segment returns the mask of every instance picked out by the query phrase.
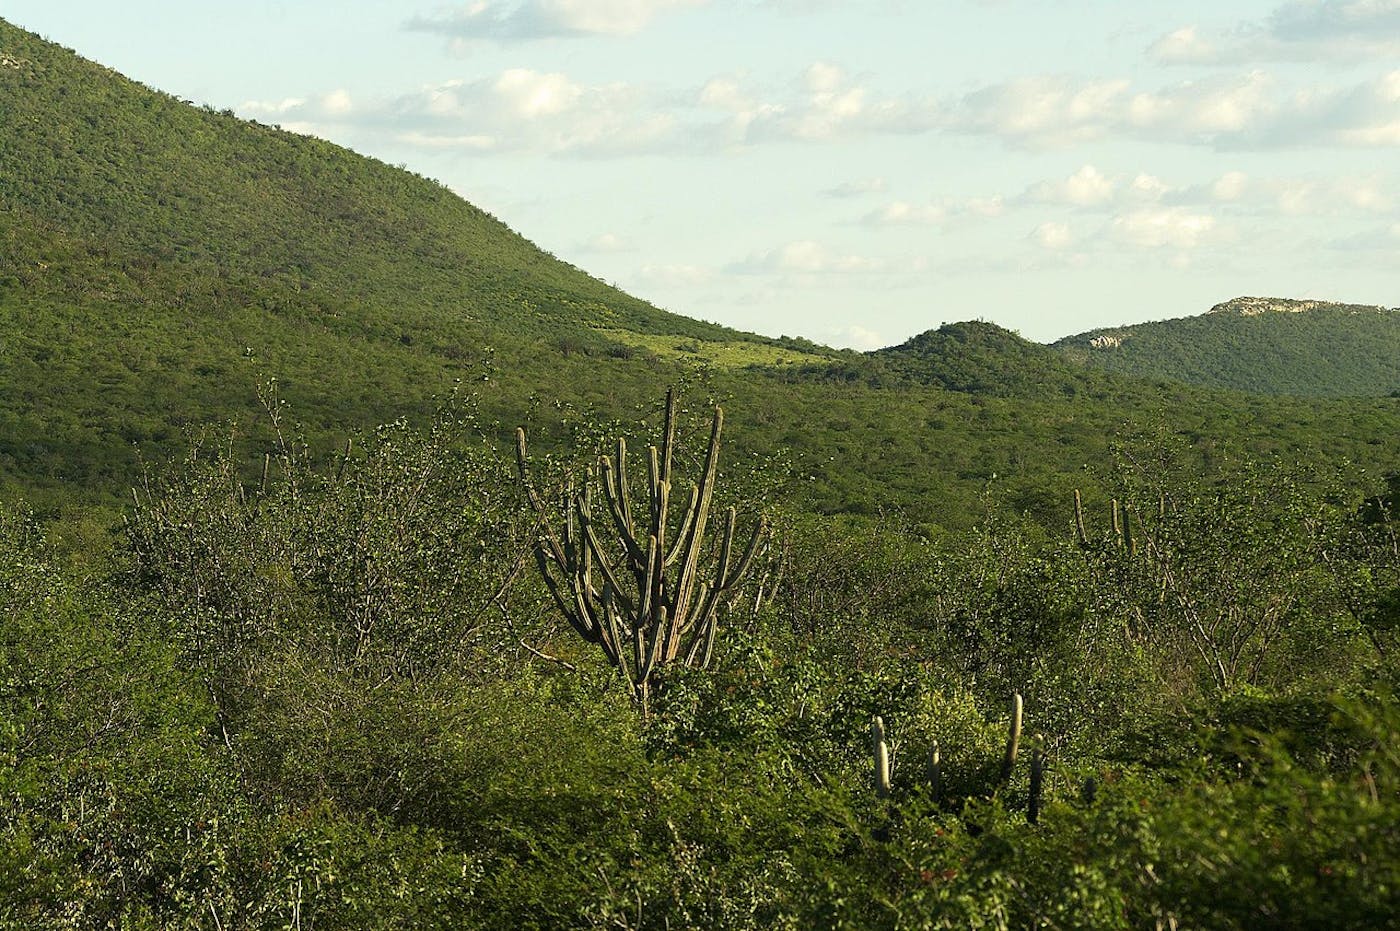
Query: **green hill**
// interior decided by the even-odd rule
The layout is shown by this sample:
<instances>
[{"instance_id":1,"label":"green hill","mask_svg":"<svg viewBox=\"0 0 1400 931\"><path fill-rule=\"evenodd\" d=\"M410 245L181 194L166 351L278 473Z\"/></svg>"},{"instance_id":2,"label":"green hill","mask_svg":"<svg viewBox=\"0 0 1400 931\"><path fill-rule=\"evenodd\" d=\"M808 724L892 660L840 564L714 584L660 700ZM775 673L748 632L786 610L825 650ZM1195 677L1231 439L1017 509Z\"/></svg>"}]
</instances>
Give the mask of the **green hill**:
<instances>
[{"instance_id":1,"label":"green hill","mask_svg":"<svg viewBox=\"0 0 1400 931\"><path fill-rule=\"evenodd\" d=\"M1199 385L1260 393L1317 397L1378 397L1400 392L1400 310L1327 302L1242 297L1218 305L1205 315L1122 327L1099 329L1060 340L1053 345L1074 360L1106 371L1173 379Z\"/></svg>"},{"instance_id":2,"label":"green hill","mask_svg":"<svg viewBox=\"0 0 1400 931\"><path fill-rule=\"evenodd\" d=\"M1102 387L1106 379L1071 363L1049 348L1024 339L1015 333L992 323L977 321L948 324L915 336L901 345L879 350L871 355L891 373L914 382L942 387L954 391L1009 397L1060 395L1068 397Z\"/></svg>"},{"instance_id":3,"label":"green hill","mask_svg":"<svg viewBox=\"0 0 1400 931\"><path fill-rule=\"evenodd\" d=\"M0 245L0 386L9 400L0 411L0 474L23 487L102 487L128 480L135 470L134 444L155 458L183 446L182 426L218 422L250 410L258 381L276 375L284 397L311 428L365 426L426 408L458 379L481 381L486 358L513 398L567 384L577 400L599 395L616 381L637 381L647 362L679 357L739 365L814 358L792 347L664 312L606 285L541 250L439 184L320 141L196 107L148 89L0 20Z\"/></svg>"},{"instance_id":4,"label":"green hill","mask_svg":"<svg viewBox=\"0 0 1400 931\"><path fill-rule=\"evenodd\" d=\"M958 324L864 357L802 341L762 338L664 312L558 261L439 184L324 142L190 106L0 21L0 331L0 497L25 497L45 509L74 500L110 504L124 497L142 467L188 450L191 432L253 421L259 408L257 386L273 376L315 450L328 454L350 433L397 418L424 419L459 382L479 396L484 418L504 440L517 422L528 421L540 449L594 436L593 423L636 424L670 384L680 384L694 401L730 400L731 462L781 462L779 480L795 505L827 512L902 513L922 522L966 525L980 513L979 493L994 476L1006 500L1046 522L1061 522L1070 493L1113 465L1112 447L1132 436L1176 438L1196 464L1267 453L1319 464L1341 455L1367 467L1385 464L1372 439L1400 431L1393 401L1317 407L1091 373L990 324Z\"/></svg>"}]
</instances>

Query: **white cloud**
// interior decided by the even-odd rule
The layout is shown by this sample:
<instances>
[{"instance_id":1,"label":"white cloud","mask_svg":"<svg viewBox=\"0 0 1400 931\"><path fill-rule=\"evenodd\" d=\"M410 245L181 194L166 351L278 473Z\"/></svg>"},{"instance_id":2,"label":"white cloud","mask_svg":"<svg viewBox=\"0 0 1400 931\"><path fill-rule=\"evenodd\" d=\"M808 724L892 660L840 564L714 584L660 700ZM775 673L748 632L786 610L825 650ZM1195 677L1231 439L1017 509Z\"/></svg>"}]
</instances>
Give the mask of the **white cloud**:
<instances>
[{"instance_id":1,"label":"white cloud","mask_svg":"<svg viewBox=\"0 0 1400 931\"><path fill-rule=\"evenodd\" d=\"M1068 225L1062 222L1048 221L1037 226L1032 232L1031 237L1037 244L1046 249L1053 250L1060 250L1069 246L1073 241L1073 235Z\"/></svg>"},{"instance_id":2,"label":"white cloud","mask_svg":"<svg viewBox=\"0 0 1400 931\"><path fill-rule=\"evenodd\" d=\"M1005 200L999 195L988 197L973 197L962 200L917 204L904 201L894 201L867 213L859 220L863 225L875 227L926 226L950 226L956 221L964 222L1001 216L1005 209Z\"/></svg>"},{"instance_id":3,"label":"white cloud","mask_svg":"<svg viewBox=\"0 0 1400 931\"><path fill-rule=\"evenodd\" d=\"M876 95L831 63L817 62L805 71L799 84L800 92L796 97L781 98L747 89L739 78L731 76L711 80L698 96L702 105L725 112L728 118L725 136L732 145L746 145L776 141L819 142L872 134L903 134L927 132L938 127L938 104L930 98L913 96L901 98Z\"/></svg>"},{"instance_id":4,"label":"white cloud","mask_svg":"<svg viewBox=\"0 0 1400 931\"><path fill-rule=\"evenodd\" d=\"M626 84L583 85L564 75L516 68L507 70L494 77L469 82L456 80L428 86L396 98L358 104L343 98L284 101L276 106L250 102L241 108L246 115L292 121L324 136L333 128L387 136L395 141L420 147L478 152L532 151L549 154L609 155L658 150L676 144L677 128L674 117L660 108L640 89Z\"/></svg>"},{"instance_id":5,"label":"white cloud","mask_svg":"<svg viewBox=\"0 0 1400 931\"><path fill-rule=\"evenodd\" d=\"M881 348L889 344L887 339L878 332L859 325L852 324L844 326L831 328L826 331L830 345L842 348L849 348L864 352Z\"/></svg>"},{"instance_id":6,"label":"white cloud","mask_svg":"<svg viewBox=\"0 0 1400 931\"><path fill-rule=\"evenodd\" d=\"M1220 49L1214 44L1201 36L1197 27L1193 25L1180 28L1161 37L1150 46L1148 52L1151 57L1159 62L1169 64L1208 63L1216 61L1220 55Z\"/></svg>"},{"instance_id":7,"label":"white cloud","mask_svg":"<svg viewBox=\"0 0 1400 931\"><path fill-rule=\"evenodd\" d=\"M811 240L801 240L788 243L776 249L754 254L728 267L730 271L738 273L774 273L807 275L864 274L882 271L887 265L879 260L852 254L835 253L821 244Z\"/></svg>"},{"instance_id":8,"label":"white cloud","mask_svg":"<svg viewBox=\"0 0 1400 931\"><path fill-rule=\"evenodd\" d=\"M1082 80L1059 75L1028 78L975 90L949 109L939 125L952 131L996 137L1017 148L1042 149L1115 137L1221 148L1260 149L1308 146L1365 147L1400 147L1400 70L1367 82L1332 88L1288 88L1259 70L1240 75L1218 75L1153 91L1135 90L1124 80Z\"/></svg>"},{"instance_id":9,"label":"white cloud","mask_svg":"<svg viewBox=\"0 0 1400 931\"><path fill-rule=\"evenodd\" d=\"M1211 194L1215 200L1224 202L1240 200L1245 192L1250 179L1243 172L1231 171L1225 173L1211 185Z\"/></svg>"},{"instance_id":10,"label":"white cloud","mask_svg":"<svg viewBox=\"0 0 1400 931\"><path fill-rule=\"evenodd\" d=\"M1192 212L1180 207L1144 208L1115 217L1111 224L1112 235L1120 241L1141 248L1160 248L1167 247L1185 250L1195 249L1216 226L1216 219L1210 215Z\"/></svg>"},{"instance_id":11,"label":"white cloud","mask_svg":"<svg viewBox=\"0 0 1400 931\"><path fill-rule=\"evenodd\" d=\"M840 67L831 63L818 61L812 64L807 70L804 76L804 83L807 91L813 94L827 94L839 91L846 82L846 75Z\"/></svg>"},{"instance_id":12,"label":"white cloud","mask_svg":"<svg viewBox=\"0 0 1400 931\"><path fill-rule=\"evenodd\" d=\"M823 192L826 196L836 198L852 198L886 191L886 180L882 177L874 177L843 182L833 187L827 189Z\"/></svg>"},{"instance_id":13,"label":"white cloud","mask_svg":"<svg viewBox=\"0 0 1400 931\"><path fill-rule=\"evenodd\" d=\"M875 210L865 216L861 222L873 226L928 225L941 224L948 219L949 213L947 209L938 205L916 205L901 201L896 201Z\"/></svg>"},{"instance_id":14,"label":"white cloud","mask_svg":"<svg viewBox=\"0 0 1400 931\"><path fill-rule=\"evenodd\" d=\"M1107 130L1106 117L1116 108L1121 109L1121 100L1130 87L1126 80L1078 82L1066 77L1043 77L1022 79L979 89L965 96L945 123L950 129L975 134L995 135L1010 143L1038 147L1061 145L1100 138Z\"/></svg>"},{"instance_id":15,"label":"white cloud","mask_svg":"<svg viewBox=\"0 0 1400 931\"><path fill-rule=\"evenodd\" d=\"M1145 173L1138 173L1122 192L1123 199L1133 202L1155 202L1161 200L1170 190L1169 186L1158 177Z\"/></svg>"},{"instance_id":16,"label":"white cloud","mask_svg":"<svg viewBox=\"0 0 1400 931\"><path fill-rule=\"evenodd\" d=\"M1336 88L1288 89L1261 72L1186 82L1155 91L1139 90L1122 80L1084 80L1060 76L1029 78L977 90L946 106L927 96L880 96L834 66L818 63L780 94L764 94L741 75L715 77L687 93L622 82L587 84L562 73L512 67L493 77L442 82L397 97L361 100L340 89L324 95L244 104L243 113L321 135L377 135L398 143L468 152L528 152L596 157L662 152L709 153L779 142L821 143L872 136L940 132L993 136L1016 148L1039 149L1109 138L1210 146L1223 150L1315 146L1392 148L1400 146L1400 69L1373 81ZM1026 194L1027 198L1088 208L1122 195L1122 184L1087 164L1075 175ZM850 195L876 190L852 184L829 192Z\"/></svg>"},{"instance_id":17,"label":"white cloud","mask_svg":"<svg viewBox=\"0 0 1400 931\"><path fill-rule=\"evenodd\" d=\"M633 35L648 26L659 14L684 7L703 5L708 0L523 0L514 4L497 0L475 0L469 3L446 9L432 16L418 16L408 20L407 29L444 35L458 42L484 39L515 41L555 37L573 37L591 35Z\"/></svg>"},{"instance_id":18,"label":"white cloud","mask_svg":"<svg viewBox=\"0 0 1400 931\"><path fill-rule=\"evenodd\" d=\"M1289 0L1263 19L1239 22L1230 28L1208 36L1195 25L1181 27L1159 38L1148 49L1149 56L1162 64L1217 65L1236 65L1244 61L1295 61L1325 59L1348 63L1367 57L1391 58L1400 53L1400 0Z\"/></svg>"},{"instance_id":19,"label":"white cloud","mask_svg":"<svg viewBox=\"0 0 1400 931\"><path fill-rule=\"evenodd\" d=\"M1109 178L1093 165L1085 165L1069 177L1059 181L1042 181L1028 188L1021 199L1028 202L1065 205L1080 207L1091 207L1108 203L1114 198L1118 188L1117 182Z\"/></svg>"},{"instance_id":20,"label":"white cloud","mask_svg":"<svg viewBox=\"0 0 1400 931\"><path fill-rule=\"evenodd\" d=\"M1170 189L1160 198L1163 203L1180 206L1209 204L1226 206L1237 212L1267 215L1310 216L1328 216L1352 213L1375 214L1390 212L1395 201L1388 186L1377 176L1299 177L1254 178L1238 171L1228 171L1209 184Z\"/></svg>"}]
</instances>

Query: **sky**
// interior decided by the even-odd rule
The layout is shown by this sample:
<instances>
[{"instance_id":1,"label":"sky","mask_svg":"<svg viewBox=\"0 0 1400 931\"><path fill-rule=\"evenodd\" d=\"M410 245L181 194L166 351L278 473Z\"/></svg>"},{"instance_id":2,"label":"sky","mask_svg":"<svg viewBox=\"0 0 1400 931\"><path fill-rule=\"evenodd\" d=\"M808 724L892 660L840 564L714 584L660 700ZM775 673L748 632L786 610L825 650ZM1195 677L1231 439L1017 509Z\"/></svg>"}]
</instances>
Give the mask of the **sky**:
<instances>
[{"instance_id":1,"label":"sky","mask_svg":"<svg viewBox=\"0 0 1400 931\"><path fill-rule=\"evenodd\" d=\"M1099 327L1193 315L1241 294L1400 305L1400 0L1176 0L465 0L204 0L0 0L0 16L156 88L251 119L318 136L438 180L554 254L667 310L755 332L865 349L894 344L948 321L987 319L1041 342Z\"/></svg>"}]
</instances>

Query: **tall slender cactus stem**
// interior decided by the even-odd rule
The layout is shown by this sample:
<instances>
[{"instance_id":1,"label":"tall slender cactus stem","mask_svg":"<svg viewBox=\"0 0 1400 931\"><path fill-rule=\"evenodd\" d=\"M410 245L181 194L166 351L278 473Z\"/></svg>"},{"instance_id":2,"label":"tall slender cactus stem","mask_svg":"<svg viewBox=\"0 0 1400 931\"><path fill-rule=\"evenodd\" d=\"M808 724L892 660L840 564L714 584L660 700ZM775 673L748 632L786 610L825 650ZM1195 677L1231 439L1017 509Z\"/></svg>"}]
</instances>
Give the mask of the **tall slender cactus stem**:
<instances>
[{"instance_id":1,"label":"tall slender cactus stem","mask_svg":"<svg viewBox=\"0 0 1400 931\"><path fill-rule=\"evenodd\" d=\"M1003 782L1009 781L1014 768L1022 730L1023 700L1019 693L1015 693L1012 698L1008 740L1004 755L1001 772L1001 778Z\"/></svg>"}]
</instances>

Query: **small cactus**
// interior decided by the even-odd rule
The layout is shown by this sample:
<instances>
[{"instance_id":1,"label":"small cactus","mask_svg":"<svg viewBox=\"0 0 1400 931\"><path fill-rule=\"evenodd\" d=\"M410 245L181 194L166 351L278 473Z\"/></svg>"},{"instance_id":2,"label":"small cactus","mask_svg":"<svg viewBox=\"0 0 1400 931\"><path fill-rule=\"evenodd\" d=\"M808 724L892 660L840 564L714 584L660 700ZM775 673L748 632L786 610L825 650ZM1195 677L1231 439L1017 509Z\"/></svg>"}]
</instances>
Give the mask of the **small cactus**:
<instances>
[{"instance_id":1,"label":"small cactus","mask_svg":"<svg viewBox=\"0 0 1400 931\"><path fill-rule=\"evenodd\" d=\"M931 745L928 761L928 775L931 798L936 803L939 799L941 791L941 760L938 742L934 740Z\"/></svg>"},{"instance_id":2,"label":"small cactus","mask_svg":"<svg viewBox=\"0 0 1400 931\"><path fill-rule=\"evenodd\" d=\"M1089 540L1084 515L1082 496L1080 490L1076 488L1074 491L1074 516L1077 535L1081 546L1088 546Z\"/></svg>"},{"instance_id":3,"label":"small cactus","mask_svg":"<svg viewBox=\"0 0 1400 931\"><path fill-rule=\"evenodd\" d=\"M1030 781L1027 811L1027 819L1030 824L1038 824L1043 788L1044 768L1045 764L1044 741L1042 735L1036 735L1032 742L1032 752L1030 774Z\"/></svg>"},{"instance_id":4,"label":"small cactus","mask_svg":"<svg viewBox=\"0 0 1400 931\"><path fill-rule=\"evenodd\" d=\"M881 798L888 798L891 792L889 752L885 737L885 732L883 720L879 715L872 715L870 728L874 763L874 777L877 796Z\"/></svg>"},{"instance_id":5,"label":"small cactus","mask_svg":"<svg viewBox=\"0 0 1400 931\"><path fill-rule=\"evenodd\" d=\"M1011 707L1011 718L1009 726L1008 739L1001 770L1001 779L1003 783L1009 781L1013 771L1021 737L1023 710L1023 699L1019 693L1015 693L1012 698Z\"/></svg>"}]
</instances>

